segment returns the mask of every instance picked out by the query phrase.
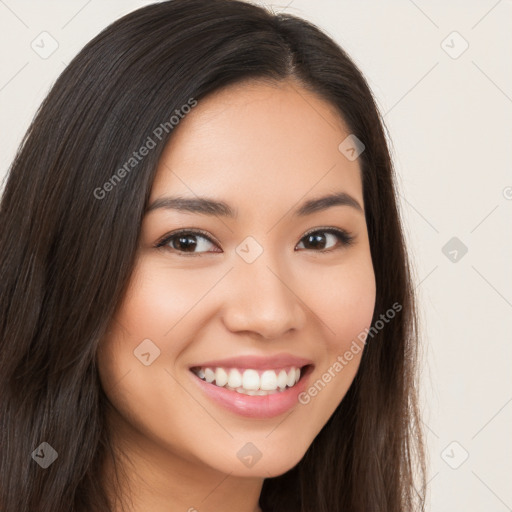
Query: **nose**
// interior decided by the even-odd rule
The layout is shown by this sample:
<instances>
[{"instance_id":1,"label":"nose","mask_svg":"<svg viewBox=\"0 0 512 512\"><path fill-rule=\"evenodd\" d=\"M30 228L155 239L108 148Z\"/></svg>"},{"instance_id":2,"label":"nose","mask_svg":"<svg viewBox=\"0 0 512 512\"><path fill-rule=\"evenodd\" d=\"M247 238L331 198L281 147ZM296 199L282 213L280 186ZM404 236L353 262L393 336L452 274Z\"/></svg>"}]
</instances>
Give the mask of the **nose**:
<instances>
[{"instance_id":1,"label":"nose","mask_svg":"<svg viewBox=\"0 0 512 512\"><path fill-rule=\"evenodd\" d=\"M276 259L262 256L255 261L249 264L243 261L238 261L226 283L227 292L223 310L223 320L226 328L233 332L256 334L263 339L280 339L291 331L302 329L305 323L307 306L303 300L308 298L300 296L304 291L297 279L290 271L276 265Z\"/></svg>"}]
</instances>

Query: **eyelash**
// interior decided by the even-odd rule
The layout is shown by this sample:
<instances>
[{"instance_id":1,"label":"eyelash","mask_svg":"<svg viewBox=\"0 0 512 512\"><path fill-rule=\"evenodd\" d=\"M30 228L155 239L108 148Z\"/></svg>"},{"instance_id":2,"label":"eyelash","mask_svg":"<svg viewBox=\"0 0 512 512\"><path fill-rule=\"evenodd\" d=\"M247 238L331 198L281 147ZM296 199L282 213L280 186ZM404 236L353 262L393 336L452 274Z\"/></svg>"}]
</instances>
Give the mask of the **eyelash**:
<instances>
[{"instance_id":1,"label":"eyelash","mask_svg":"<svg viewBox=\"0 0 512 512\"><path fill-rule=\"evenodd\" d=\"M205 252L193 253L189 253L172 248L168 246L169 243L180 235L199 235L215 245L217 244L205 231L197 229L182 229L164 236L155 246L158 249L178 254L180 256L190 257L199 256L206 253ZM348 231L336 228L316 228L316 229L309 231L301 238L300 242L312 234L321 233L327 233L335 235L341 243L341 247L347 247L352 245L355 239ZM309 249L314 252L318 252L322 254L328 253L340 249L340 246L336 246L329 249L319 250Z\"/></svg>"}]
</instances>

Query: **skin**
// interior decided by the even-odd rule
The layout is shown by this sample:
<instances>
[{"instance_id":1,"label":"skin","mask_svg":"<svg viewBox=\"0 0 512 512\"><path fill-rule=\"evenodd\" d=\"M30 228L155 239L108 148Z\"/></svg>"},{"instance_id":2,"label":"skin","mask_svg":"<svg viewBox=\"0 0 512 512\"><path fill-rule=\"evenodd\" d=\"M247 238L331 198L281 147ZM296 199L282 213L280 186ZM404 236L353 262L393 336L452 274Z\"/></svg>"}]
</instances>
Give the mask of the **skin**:
<instances>
[{"instance_id":1,"label":"skin","mask_svg":"<svg viewBox=\"0 0 512 512\"><path fill-rule=\"evenodd\" d=\"M161 158L149 201L169 195L206 196L224 201L240 211L237 220L161 208L149 212L143 220L138 257L127 292L97 353L102 386L113 407L108 419L115 433L114 448L122 458L121 490L134 511L259 511L258 500L264 478L280 475L297 464L347 392L358 369L361 351L306 405L297 403L292 410L271 419L244 418L211 401L192 381L189 365L236 355L270 355L287 352L313 360L315 367L309 383L314 383L346 351L361 332L370 327L375 303L375 281L365 217L359 161L349 161L337 148L350 133L333 106L291 79L275 84L254 81L230 86L203 99L178 124ZM307 199L342 190L358 200L364 212L348 206L337 206L299 218L290 213ZM165 250L153 247L166 235L180 228L203 229L219 244L197 236L196 256L180 255L178 239ZM325 245L307 246L306 231L316 228L334 227L346 230L355 237L353 245L346 247L334 236L323 233ZM264 249L260 257L248 265L234 250L249 235ZM133 353L142 340L150 338L161 354L147 367ZM241 463L236 453L249 441L263 453L261 459L250 468ZM104 469L106 479L113 475L109 464ZM330 254L322 250L337 246Z\"/></svg>"}]
</instances>

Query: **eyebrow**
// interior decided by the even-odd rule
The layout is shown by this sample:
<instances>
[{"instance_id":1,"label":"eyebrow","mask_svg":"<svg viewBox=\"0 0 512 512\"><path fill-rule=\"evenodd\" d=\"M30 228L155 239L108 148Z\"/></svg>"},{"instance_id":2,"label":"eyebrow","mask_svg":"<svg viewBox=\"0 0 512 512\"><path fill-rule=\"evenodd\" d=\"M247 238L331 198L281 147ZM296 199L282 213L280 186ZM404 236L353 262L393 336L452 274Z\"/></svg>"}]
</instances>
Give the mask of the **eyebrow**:
<instances>
[{"instance_id":1,"label":"eyebrow","mask_svg":"<svg viewBox=\"0 0 512 512\"><path fill-rule=\"evenodd\" d=\"M198 214L234 218L238 218L238 210L233 208L225 202L205 197L192 197L170 196L157 199L146 209L146 213L159 209L170 209ZM348 206L364 214L363 209L358 201L350 195L344 192L338 192L305 201L300 207L294 210L294 216L302 217L337 206Z\"/></svg>"}]
</instances>

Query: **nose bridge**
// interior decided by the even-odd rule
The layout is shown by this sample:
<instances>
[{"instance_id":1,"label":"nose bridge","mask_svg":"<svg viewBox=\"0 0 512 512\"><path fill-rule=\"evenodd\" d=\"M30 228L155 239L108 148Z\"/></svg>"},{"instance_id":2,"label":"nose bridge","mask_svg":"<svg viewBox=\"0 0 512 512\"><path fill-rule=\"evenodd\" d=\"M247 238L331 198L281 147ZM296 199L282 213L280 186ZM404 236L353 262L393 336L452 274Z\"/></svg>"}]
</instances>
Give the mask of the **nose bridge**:
<instances>
[{"instance_id":1,"label":"nose bridge","mask_svg":"<svg viewBox=\"0 0 512 512\"><path fill-rule=\"evenodd\" d=\"M299 329L304 321L304 314L302 303L294 292L294 279L283 254L257 243L254 239L248 238L237 247L238 254L235 260L235 266L229 283L230 289L225 317L227 327L234 331L240 330L257 332L266 338L279 337L291 329Z\"/></svg>"}]
</instances>

